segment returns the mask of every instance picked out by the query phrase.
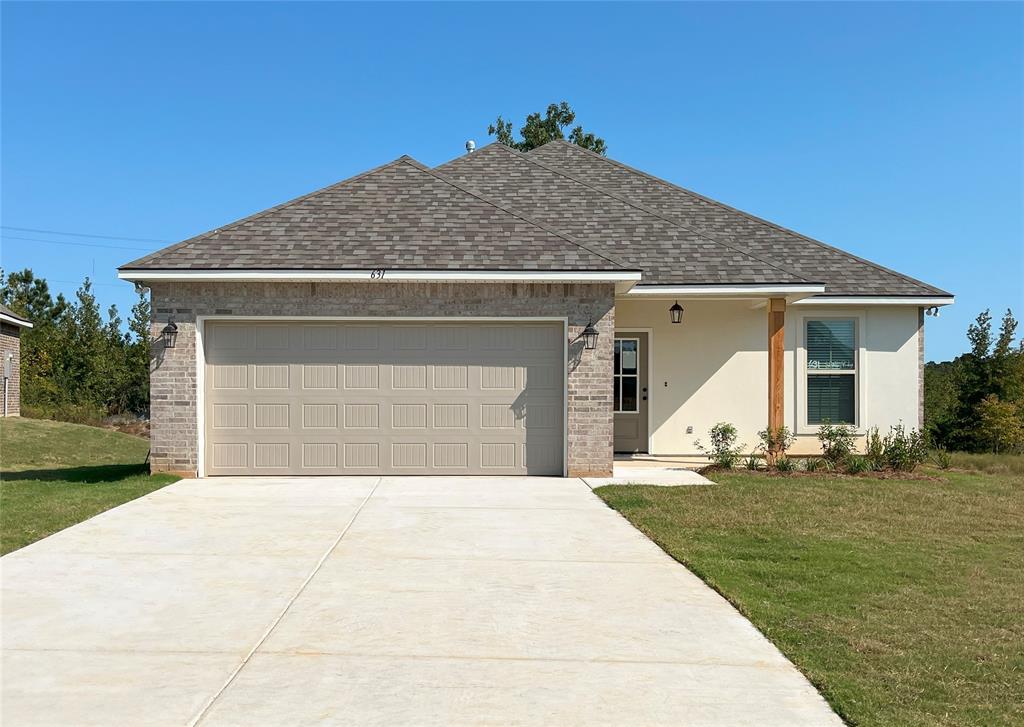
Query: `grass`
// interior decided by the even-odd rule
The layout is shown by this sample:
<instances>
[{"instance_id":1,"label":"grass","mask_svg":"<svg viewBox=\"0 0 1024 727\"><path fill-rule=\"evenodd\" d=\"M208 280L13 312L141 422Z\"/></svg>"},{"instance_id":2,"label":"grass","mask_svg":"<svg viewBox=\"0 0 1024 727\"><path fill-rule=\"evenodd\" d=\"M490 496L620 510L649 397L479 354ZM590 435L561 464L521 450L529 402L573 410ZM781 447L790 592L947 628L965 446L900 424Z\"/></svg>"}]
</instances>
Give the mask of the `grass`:
<instances>
[{"instance_id":1,"label":"grass","mask_svg":"<svg viewBox=\"0 0 1024 727\"><path fill-rule=\"evenodd\" d=\"M6 554L113 507L148 493L178 479L169 475L149 475L145 460L149 446L148 440L112 431L68 423L20 418L0 419L0 554Z\"/></svg>"},{"instance_id":2,"label":"grass","mask_svg":"<svg viewBox=\"0 0 1024 727\"><path fill-rule=\"evenodd\" d=\"M951 469L979 472L990 474L996 474L1024 476L1024 455L983 453L979 454L959 452L949 452Z\"/></svg>"},{"instance_id":3,"label":"grass","mask_svg":"<svg viewBox=\"0 0 1024 727\"><path fill-rule=\"evenodd\" d=\"M670 488L615 486L597 489L600 497L726 597L799 666L843 718L855 725L943 725L1024 723L1024 493L1022 476L930 471L936 481L817 477L781 478L741 472L713 474L719 486Z\"/></svg>"}]
</instances>

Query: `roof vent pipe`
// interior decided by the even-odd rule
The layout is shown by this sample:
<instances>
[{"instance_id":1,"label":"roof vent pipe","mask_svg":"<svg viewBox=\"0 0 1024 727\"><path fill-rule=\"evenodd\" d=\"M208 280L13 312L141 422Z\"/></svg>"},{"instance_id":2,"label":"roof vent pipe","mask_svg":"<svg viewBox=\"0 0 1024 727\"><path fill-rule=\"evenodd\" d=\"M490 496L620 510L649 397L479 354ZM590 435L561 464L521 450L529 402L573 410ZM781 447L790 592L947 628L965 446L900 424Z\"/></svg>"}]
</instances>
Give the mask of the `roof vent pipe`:
<instances>
[{"instance_id":1,"label":"roof vent pipe","mask_svg":"<svg viewBox=\"0 0 1024 727\"><path fill-rule=\"evenodd\" d=\"M465 146L467 153L473 153L475 150L475 140L466 140Z\"/></svg>"}]
</instances>

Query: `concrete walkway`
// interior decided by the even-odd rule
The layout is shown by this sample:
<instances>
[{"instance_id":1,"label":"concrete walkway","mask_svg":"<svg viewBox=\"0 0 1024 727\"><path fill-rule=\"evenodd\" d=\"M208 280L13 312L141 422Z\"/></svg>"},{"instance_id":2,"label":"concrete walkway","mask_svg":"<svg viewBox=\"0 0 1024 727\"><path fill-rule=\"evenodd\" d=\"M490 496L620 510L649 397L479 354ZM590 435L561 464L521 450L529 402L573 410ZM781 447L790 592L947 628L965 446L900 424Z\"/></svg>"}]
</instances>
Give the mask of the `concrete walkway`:
<instances>
[{"instance_id":1,"label":"concrete walkway","mask_svg":"<svg viewBox=\"0 0 1024 727\"><path fill-rule=\"evenodd\" d=\"M610 485L645 485L670 487L696 485L713 485L714 483L695 471L685 467L655 466L633 462L615 461L612 477L588 477L583 480L592 488Z\"/></svg>"},{"instance_id":2,"label":"concrete walkway","mask_svg":"<svg viewBox=\"0 0 1024 727\"><path fill-rule=\"evenodd\" d=\"M4 725L279 725L302 724L395 725L834 725L842 724L795 668L728 604L596 498L580 479L375 478L231 479L181 481L0 559L2 571L2 721Z\"/></svg>"}]
</instances>

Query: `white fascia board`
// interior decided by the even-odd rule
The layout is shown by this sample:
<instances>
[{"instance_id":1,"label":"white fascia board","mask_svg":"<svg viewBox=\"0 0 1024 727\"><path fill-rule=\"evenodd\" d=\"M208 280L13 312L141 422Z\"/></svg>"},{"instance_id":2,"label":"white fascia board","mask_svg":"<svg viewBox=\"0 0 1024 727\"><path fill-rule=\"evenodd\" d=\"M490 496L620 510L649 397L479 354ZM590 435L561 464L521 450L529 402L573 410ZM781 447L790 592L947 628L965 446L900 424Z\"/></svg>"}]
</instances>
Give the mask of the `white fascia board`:
<instances>
[{"instance_id":1,"label":"white fascia board","mask_svg":"<svg viewBox=\"0 0 1024 727\"><path fill-rule=\"evenodd\" d=\"M33 324L29 322L0 312L0 321L3 321L19 327L32 328Z\"/></svg>"},{"instance_id":2,"label":"white fascia board","mask_svg":"<svg viewBox=\"0 0 1024 727\"><path fill-rule=\"evenodd\" d=\"M381 272L368 270L344 271L285 270L277 271L234 270L124 270L118 272L118 279L138 282L155 281L229 281L298 282L302 281L433 282L597 282L634 283L641 279L641 273L632 271L583 271L579 272L517 271L399 271L385 270Z\"/></svg>"},{"instance_id":3,"label":"white fascia board","mask_svg":"<svg viewBox=\"0 0 1024 727\"><path fill-rule=\"evenodd\" d=\"M629 297L696 298L700 297L715 298L735 298L772 296L811 295L824 292L825 288L823 284L752 284L742 285L700 286L696 285L684 286L666 286L638 285L632 288L625 296Z\"/></svg>"},{"instance_id":4,"label":"white fascia board","mask_svg":"<svg viewBox=\"0 0 1024 727\"><path fill-rule=\"evenodd\" d=\"M806 298L795 302L794 305L876 305L897 306L902 305L924 307L936 307L954 304L954 296L912 297L888 296L853 296L833 297L821 296Z\"/></svg>"}]
</instances>

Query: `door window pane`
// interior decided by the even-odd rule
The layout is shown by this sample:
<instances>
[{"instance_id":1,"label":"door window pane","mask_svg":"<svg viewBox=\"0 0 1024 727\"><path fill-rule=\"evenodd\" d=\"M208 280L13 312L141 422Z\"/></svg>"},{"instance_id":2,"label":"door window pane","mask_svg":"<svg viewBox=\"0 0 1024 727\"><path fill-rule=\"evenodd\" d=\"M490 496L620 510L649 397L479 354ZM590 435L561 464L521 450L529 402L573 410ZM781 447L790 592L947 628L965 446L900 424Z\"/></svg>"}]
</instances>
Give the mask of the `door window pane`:
<instances>
[{"instance_id":1,"label":"door window pane","mask_svg":"<svg viewBox=\"0 0 1024 727\"><path fill-rule=\"evenodd\" d=\"M635 375L637 372L638 359L637 350L637 341L633 340L623 340L621 343L621 373Z\"/></svg>"},{"instance_id":2,"label":"door window pane","mask_svg":"<svg viewBox=\"0 0 1024 727\"><path fill-rule=\"evenodd\" d=\"M829 375L815 374L807 376L807 398L808 406L807 419L809 424L855 424L855 376L851 374L835 374Z\"/></svg>"},{"instance_id":3,"label":"door window pane","mask_svg":"<svg viewBox=\"0 0 1024 727\"><path fill-rule=\"evenodd\" d=\"M622 394L621 407L621 411L626 412L636 412L638 409L638 399L637 395L638 383L637 377L633 376L623 376L621 387Z\"/></svg>"},{"instance_id":4,"label":"door window pane","mask_svg":"<svg viewBox=\"0 0 1024 727\"><path fill-rule=\"evenodd\" d=\"M614 410L618 412L621 408L620 403L620 377L616 376L613 379L613 402Z\"/></svg>"}]
</instances>

